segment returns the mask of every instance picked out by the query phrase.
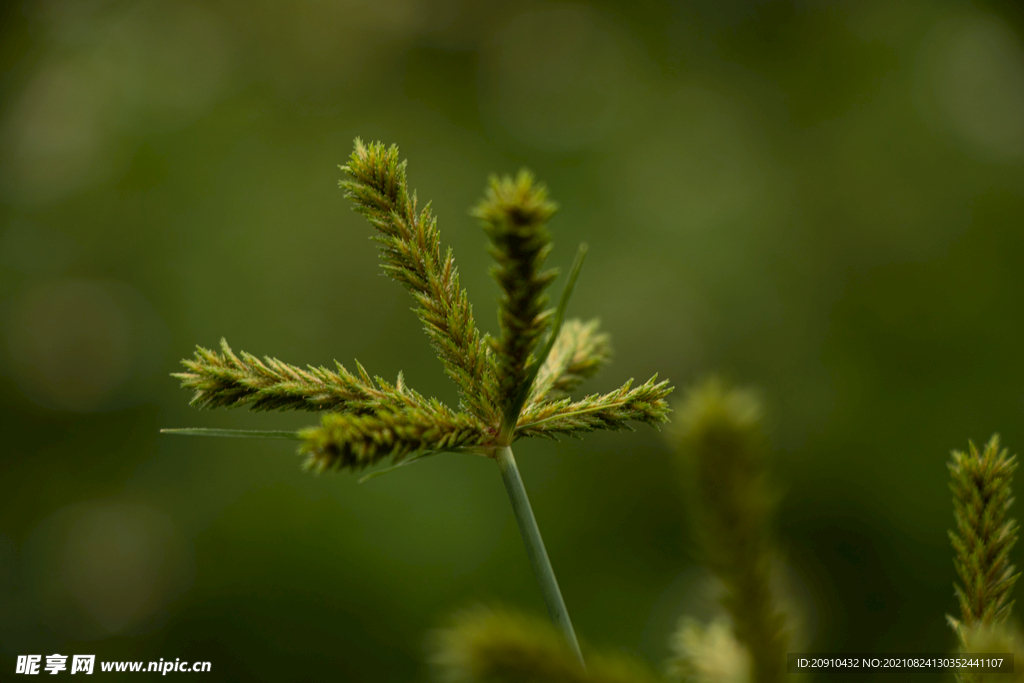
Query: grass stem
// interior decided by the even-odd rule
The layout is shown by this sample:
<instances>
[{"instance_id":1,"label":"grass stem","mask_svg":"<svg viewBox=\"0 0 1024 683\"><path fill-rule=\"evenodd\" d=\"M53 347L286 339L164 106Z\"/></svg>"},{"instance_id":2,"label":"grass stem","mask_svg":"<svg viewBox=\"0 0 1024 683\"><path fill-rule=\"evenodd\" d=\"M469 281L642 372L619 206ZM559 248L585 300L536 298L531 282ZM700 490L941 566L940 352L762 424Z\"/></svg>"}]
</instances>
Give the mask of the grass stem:
<instances>
[{"instance_id":1,"label":"grass stem","mask_svg":"<svg viewBox=\"0 0 1024 683\"><path fill-rule=\"evenodd\" d=\"M552 621L562 633L581 665L585 668L585 663L551 564L548 556L511 448L507 446L497 449L496 458L529 558L539 584Z\"/></svg>"}]
</instances>

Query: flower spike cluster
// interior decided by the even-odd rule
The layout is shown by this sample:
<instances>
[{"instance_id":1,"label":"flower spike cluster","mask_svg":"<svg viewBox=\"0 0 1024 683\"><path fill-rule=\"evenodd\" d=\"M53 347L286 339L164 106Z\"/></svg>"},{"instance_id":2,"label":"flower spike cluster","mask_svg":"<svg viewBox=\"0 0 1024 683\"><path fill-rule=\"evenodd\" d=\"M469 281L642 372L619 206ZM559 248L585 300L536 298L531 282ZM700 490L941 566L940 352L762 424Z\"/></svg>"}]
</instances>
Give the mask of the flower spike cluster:
<instances>
[{"instance_id":1,"label":"flower spike cluster","mask_svg":"<svg viewBox=\"0 0 1024 683\"><path fill-rule=\"evenodd\" d=\"M441 452L464 452L488 455L524 436L573 436L585 431L627 428L630 421L654 425L667 420L669 384L654 378L633 389L631 380L615 391L573 401L568 394L607 363L610 354L608 336L598 331L597 321L560 321L579 261L557 311L548 308L547 290L558 274L543 267L552 247L547 224L556 208L530 174L524 171L515 178L493 178L483 200L473 209L490 240L496 266L491 270L500 287L498 338L479 332L450 249L442 251L437 224L428 205L418 210L416 195L408 189L405 161L400 161L397 147L356 140L340 186L375 229L384 271L411 293L429 342L461 395L458 411L406 387L401 374L394 384L370 375L357 362L354 374L338 362L335 369L316 367L300 368L269 357L262 360L248 353L235 354L224 340L219 353L199 347L194 358L182 361L187 371L174 375L195 392L192 404L201 407L249 407L255 410L296 410L325 411L320 424L296 433L307 467L316 471L366 468L389 460L398 463Z\"/></svg>"}]
</instances>

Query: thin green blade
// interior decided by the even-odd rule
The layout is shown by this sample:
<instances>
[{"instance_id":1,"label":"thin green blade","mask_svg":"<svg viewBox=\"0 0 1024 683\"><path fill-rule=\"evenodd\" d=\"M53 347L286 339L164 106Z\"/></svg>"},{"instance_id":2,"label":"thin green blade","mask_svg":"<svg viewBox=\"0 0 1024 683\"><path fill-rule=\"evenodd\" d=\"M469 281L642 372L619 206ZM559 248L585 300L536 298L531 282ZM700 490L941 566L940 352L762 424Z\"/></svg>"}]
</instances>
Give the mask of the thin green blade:
<instances>
[{"instance_id":1,"label":"thin green blade","mask_svg":"<svg viewBox=\"0 0 1024 683\"><path fill-rule=\"evenodd\" d=\"M205 436L239 438L257 438L290 439L296 440L300 439L298 432L294 431L272 430L250 430L207 428L166 428L160 430L160 433L193 436Z\"/></svg>"}]
</instances>

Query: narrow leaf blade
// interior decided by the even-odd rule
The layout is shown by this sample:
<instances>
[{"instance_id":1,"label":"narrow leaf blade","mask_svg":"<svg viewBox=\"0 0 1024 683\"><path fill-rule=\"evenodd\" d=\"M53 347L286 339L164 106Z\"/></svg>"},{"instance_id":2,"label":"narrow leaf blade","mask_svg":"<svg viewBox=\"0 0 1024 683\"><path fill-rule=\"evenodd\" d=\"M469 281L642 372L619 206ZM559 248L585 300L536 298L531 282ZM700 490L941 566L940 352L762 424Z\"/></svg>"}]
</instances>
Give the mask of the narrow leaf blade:
<instances>
[{"instance_id":1,"label":"narrow leaf blade","mask_svg":"<svg viewBox=\"0 0 1024 683\"><path fill-rule=\"evenodd\" d=\"M289 439L297 440L300 438L297 431L271 430L252 430L205 428L165 428L160 430L161 433L191 436L204 436L238 438L256 438Z\"/></svg>"}]
</instances>

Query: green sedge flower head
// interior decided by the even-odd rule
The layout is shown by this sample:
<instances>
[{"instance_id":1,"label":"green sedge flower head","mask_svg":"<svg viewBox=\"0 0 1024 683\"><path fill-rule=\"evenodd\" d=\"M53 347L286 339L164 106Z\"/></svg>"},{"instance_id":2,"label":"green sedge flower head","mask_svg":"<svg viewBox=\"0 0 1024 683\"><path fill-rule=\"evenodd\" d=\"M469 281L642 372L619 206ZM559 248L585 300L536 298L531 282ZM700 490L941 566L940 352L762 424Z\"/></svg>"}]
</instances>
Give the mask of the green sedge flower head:
<instances>
[{"instance_id":1,"label":"green sedge flower head","mask_svg":"<svg viewBox=\"0 0 1024 683\"><path fill-rule=\"evenodd\" d=\"M182 361L186 371L174 375L195 394L191 403L198 407L249 407L255 410L303 410L324 413L319 424L294 434L312 471L357 470L389 461L400 464L443 451L488 455L524 436L571 436L597 429L619 430L635 422L655 425L667 419L669 384L654 378L634 388L631 381L614 391L573 400L569 394L610 359L608 336L598 330L598 321L564 320L564 311L586 249L582 247L557 308L549 307L548 290L558 272L544 267L553 245L547 224L557 210L544 189L526 170L514 177L492 178L482 201L472 210L491 242L490 252L497 263L491 271L500 288L497 337L480 333L450 249L442 249L436 220L429 205L420 208L406 178L406 161L400 161L397 147L357 140L339 185L375 230L383 271L409 291L427 337L445 371L459 389L460 403L455 409L407 387L401 374L394 383L371 375L356 361L354 373L338 362L334 368L294 366L276 359L234 352L223 339L219 352L198 347L194 358Z\"/></svg>"}]
</instances>

